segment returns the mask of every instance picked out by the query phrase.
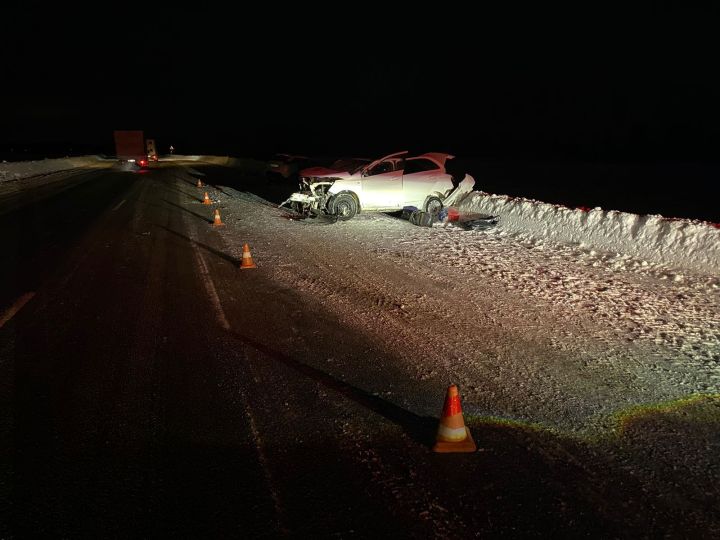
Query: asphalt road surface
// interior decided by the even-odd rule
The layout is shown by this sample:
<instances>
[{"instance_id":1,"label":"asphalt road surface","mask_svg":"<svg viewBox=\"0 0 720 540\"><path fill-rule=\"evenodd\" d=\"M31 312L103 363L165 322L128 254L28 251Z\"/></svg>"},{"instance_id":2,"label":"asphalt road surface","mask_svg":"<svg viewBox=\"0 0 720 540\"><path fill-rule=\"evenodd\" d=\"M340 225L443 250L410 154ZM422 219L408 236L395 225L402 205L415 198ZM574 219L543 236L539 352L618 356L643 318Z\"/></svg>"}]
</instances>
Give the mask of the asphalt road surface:
<instances>
[{"instance_id":1,"label":"asphalt road surface","mask_svg":"<svg viewBox=\"0 0 720 540\"><path fill-rule=\"evenodd\" d=\"M0 239L4 253L0 312L8 315L0 331L0 389L2 537L333 537L456 538L479 537L642 537L647 532L641 509L642 489L629 477L604 477L602 460L569 442L528 430L489 427L482 433L479 453L442 455L431 453L438 418L421 417L305 362L327 350L363 361L384 362L382 351L289 290L265 279L262 272L240 270L240 261L225 253L210 223L212 212L197 204L192 211L183 203L199 195L177 166L168 165L142 173L113 170L74 173L48 187L0 200ZM261 196L279 199L285 187L271 187L258 181ZM220 168L206 168L206 182L226 181Z\"/></svg>"}]
</instances>

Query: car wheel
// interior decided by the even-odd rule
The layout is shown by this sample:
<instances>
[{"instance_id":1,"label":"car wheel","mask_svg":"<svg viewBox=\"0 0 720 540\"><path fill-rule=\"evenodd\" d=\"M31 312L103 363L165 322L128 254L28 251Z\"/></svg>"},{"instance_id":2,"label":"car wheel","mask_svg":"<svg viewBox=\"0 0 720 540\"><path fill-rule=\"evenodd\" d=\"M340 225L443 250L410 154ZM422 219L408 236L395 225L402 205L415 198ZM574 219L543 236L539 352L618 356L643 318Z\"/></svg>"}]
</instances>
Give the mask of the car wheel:
<instances>
[{"instance_id":1,"label":"car wheel","mask_svg":"<svg viewBox=\"0 0 720 540\"><path fill-rule=\"evenodd\" d=\"M441 199L435 196L433 196L428 198L425 204L425 211L429 213L434 216L437 216L442 209L443 208L443 204Z\"/></svg>"},{"instance_id":2,"label":"car wheel","mask_svg":"<svg viewBox=\"0 0 720 540\"><path fill-rule=\"evenodd\" d=\"M356 215L358 210L357 202L351 194L347 193L340 193L333 200L332 209L332 213L337 216L338 220L347 221Z\"/></svg>"},{"instance_id":3,"label":"car wheel","mask_svg":"<svg viewBox=\"0 0 720 540\"><path fill-rule=\"evenodd\" d=\"M292 201L289 206L295 212L299 214L303 214L307 213L307 209L306 205L302 203L297 201Z\"/></svg>"}]
</instances>

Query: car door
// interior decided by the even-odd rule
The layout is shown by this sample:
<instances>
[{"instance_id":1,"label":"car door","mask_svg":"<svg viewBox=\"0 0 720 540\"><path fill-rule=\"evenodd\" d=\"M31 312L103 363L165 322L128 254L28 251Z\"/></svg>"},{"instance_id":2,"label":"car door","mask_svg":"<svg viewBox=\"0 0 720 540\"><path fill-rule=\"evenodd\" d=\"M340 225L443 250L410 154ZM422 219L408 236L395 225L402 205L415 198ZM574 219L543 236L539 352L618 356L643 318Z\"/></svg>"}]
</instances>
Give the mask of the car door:
<instances>
[{"instance_id":1,"label":"car door","mask_svg":"<svg viewBox=\"0 0 720 540\"><path fill-rule=\"evenodd\" d=\"M399 208L403 198L403 186L402 155L408 152L400 152L377 160L364 169L362 173L362 192L360 198L361 207L369 209L384 209Z\"/></svg>"},{"instance_id":2,"label":"car door","mask_svg":"<svg viewBox=\"0 0 720 540\"><path fill-rule=\"evenodd\" d=\"M370 209L398 208L402 197L402 169L396 169L394 160L386 160L378 163L368 169L362 179L362 183L361 206Z\"/></svg>"},{"instance_id":3,"label":"car door","mask_svg":"<svg viewBox=\"0 0 720 540\"><path fill-rule=\"evenodd\" d=\"M452 187L451 177L436 161L423 157L406 158L403 179L403 206L415 206L420 208L426 200L427 196L439 188L441 192Z\"/></svg>"}]
</instances>

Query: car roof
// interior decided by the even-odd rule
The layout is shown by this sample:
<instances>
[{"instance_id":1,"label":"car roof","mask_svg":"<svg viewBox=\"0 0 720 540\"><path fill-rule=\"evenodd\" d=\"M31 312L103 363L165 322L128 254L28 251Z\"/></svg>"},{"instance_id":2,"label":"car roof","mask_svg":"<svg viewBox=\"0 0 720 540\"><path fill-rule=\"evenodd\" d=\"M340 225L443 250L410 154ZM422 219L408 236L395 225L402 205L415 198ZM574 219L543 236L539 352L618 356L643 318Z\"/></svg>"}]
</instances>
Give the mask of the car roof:
<instances>
[{"instance_id":1,"label":"car roof","mask_svg":"<svg viewBox=\"0 0 720 540\"><path fill-rule=\"evenodd\" d=\"M425 153L421 155L406 159L413 159L424 158L429 159L443 167L448 159L452 159L456 156L449 154L445 153L433 152Z\"/></svg>"},{"instance_id":2,"label":"car roof","mask_svg":"<svg viewBox=\"0 0 720 540\"><path fill-rule=\"evenodd\" d=\"M383 157L372 162L371 167L384 160L404 156L406 160L418 159L421 158L428 159L436 163L439 167L444 168L447 160L455 157L455 156L447 153L435 152L431 152L411 157L407 157L408 151L401 151Z\"/></svg>"},{"instance_id":3,"label":"car roof","mask_svg":"<svg viewBox=\"0 0 720 540\"><path fill-rule=\"evenodd\" d=\"M408 153L408 151L399 151L401 152L396 152L392 154L387 155L375 160L370 164L368 168L374 167L377 164L384 160L395 157L400 157L398 156L404 155Z\"/></svg>"}]
</instances>

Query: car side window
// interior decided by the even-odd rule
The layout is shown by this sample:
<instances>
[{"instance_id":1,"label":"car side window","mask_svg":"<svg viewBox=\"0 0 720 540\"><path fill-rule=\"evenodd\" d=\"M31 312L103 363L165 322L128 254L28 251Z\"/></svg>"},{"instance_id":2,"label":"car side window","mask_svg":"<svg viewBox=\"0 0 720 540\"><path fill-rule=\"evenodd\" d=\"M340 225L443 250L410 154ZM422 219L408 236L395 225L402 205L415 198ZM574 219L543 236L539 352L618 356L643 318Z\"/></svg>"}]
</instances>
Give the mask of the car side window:
<instances>
[{"instance_id":1,"label":"car side window","mask_svg":"<svg viewBox=\"0 0 720 540\"><path fill-rule=\"evenodd\" d=\"M393 166L392 162L388 161L383 161L378 164L368 171L367 176L373 176L393 171Z\"/></svg>"},{"instance_id":2,"label":"car side window","mask_svg":"<svg viewBox=\"0 0 720 540\"><path fill-rule=\"evenodd\" d=\"M406 175L414 173L429 171L440 170L437 164L430 160L422 158L414 159L406 160L404 174Z\"/></svg>"}]
</instances>

